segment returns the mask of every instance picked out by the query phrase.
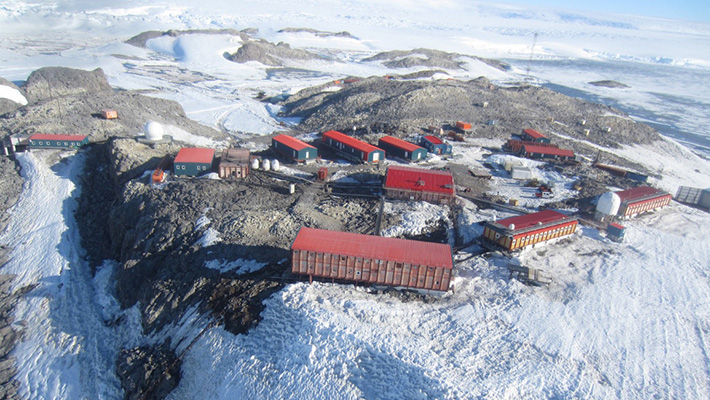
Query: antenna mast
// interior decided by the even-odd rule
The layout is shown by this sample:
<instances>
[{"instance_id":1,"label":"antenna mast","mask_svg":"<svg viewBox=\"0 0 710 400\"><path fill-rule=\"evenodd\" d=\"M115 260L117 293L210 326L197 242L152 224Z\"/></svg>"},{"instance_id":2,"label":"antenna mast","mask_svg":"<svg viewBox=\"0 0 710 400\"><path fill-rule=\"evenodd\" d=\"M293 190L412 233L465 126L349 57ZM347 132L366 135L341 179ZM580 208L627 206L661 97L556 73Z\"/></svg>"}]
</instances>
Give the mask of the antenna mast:
<instances>
[{"instance_id":1,"label":"antenna mast","mask_svg":"<svg viewBox=\"0 0 710 400\"><path fill-rule=\"evenodd\" d=\"M531 66L534 50L538 36L538 32L534 32L534 36L531 48L527 66L526 71L525 81L528 82L531 80L530 77L530 72Z\"/></svg>"}]
</instances>

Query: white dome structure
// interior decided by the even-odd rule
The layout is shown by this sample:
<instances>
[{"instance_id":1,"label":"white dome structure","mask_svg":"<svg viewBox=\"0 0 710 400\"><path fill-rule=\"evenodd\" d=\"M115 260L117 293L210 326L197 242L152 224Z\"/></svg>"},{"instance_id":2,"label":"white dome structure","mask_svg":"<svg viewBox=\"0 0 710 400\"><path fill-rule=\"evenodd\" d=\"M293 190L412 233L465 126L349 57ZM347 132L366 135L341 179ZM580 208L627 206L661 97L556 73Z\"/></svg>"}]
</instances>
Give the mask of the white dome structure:
<instances>
[{"instance_id":1,"label":"white dome structure","mask_svg":"<svg viewBox=\"0 0 710 400\"><path fill-rule=\"evenodd\" d=\"M159 141L163 139L164 131L163 126L159 123L155 121L149 121L144 125L143 129L146 139L152 141Z\"/></svg>"},{"instance_id":2,"label":"white dome structure","mask_svg":"<svg viewBox=\"0 0 710 400\"><path fill-rule=\"evenodd\" d=\"M618 212L621 205L621 199L616 193L612 192L607 192L600 196L597 204L596 211L602 214L607 215L616 215Z\"/></svg>"}]
</instances>

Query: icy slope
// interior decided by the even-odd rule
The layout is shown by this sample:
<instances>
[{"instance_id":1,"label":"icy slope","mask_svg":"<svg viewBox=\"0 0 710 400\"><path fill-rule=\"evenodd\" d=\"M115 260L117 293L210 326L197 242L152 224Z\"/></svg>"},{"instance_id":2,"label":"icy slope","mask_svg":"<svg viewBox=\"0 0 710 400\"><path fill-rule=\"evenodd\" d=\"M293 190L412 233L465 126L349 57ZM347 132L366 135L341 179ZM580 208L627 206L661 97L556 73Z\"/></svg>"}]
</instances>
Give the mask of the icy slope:
<instances>
[{"instance_id":1,"label":"icy slope","mask_svg":"<svg viewBox=\"0 0 710 400\"><path fill-rule=\"evenodd\" d=\"M183 380L170 398L185 399L200 393L216 399L245 398L323 398L346 399L369 398L494 398L498 399L589 398L647 399L652 398L707 398L710 394L706 355L710 347L710 311L706 310L710 297L710 244L705 240L710 214L675 205L663 211L628 223L627 243L617 244L606 240L593 229L584 228L570 240L526 251L519 256L523 264L546 269L556 277L549 288L531 288L507 279L506 258L475 258L459 265L456 291L432 302L405 302L387 295L370 294L352 286L321 283L291 285L268 300L263 322L246 336L233 336L217 328L205 335L188 354L183 365Z\"/></svg>"},{"instance_id":2,"label":"icy slope","mask_svg":"<svg viewBox=\"0 0 710 400\"><path fill-rule=\"evenodd\" d=\"M16 311L16 327L24 332L24 340L17 345L13 353L17 359L18 379L22 385L19 391L29 398L66 399L93 398L120 398L121 391L114 365L119 343L114 330L107 328L102 317L102 304L111 304L110 300L103 302L101 292L96 292L89 267L82 257L83 252L73 214L79 190L76 185L83 168L83 156L62 154L65 158L53 165L58 153L38 151L17 156L26 182L18 203L12 210L12 220L1 240L3 244L13 248L9 262L3 268L3 272L17 274L15 286L36 285L18 304Z\"/></svg>"}]
</instances>

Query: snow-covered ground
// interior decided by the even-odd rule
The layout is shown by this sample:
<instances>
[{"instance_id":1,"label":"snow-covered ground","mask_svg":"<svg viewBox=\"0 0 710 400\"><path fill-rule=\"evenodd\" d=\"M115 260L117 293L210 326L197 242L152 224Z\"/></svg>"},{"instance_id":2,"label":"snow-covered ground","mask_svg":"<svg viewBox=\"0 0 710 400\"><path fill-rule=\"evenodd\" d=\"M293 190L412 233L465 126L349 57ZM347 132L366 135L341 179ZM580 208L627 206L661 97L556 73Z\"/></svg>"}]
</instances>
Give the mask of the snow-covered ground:
<instances>
[{"instance_id":1,"label":"snow-covered ground","mask_svg":"<svg viewBox=\"0 0 710 400\"><path fill-rule=\"evenodd\" d=\"M209 398L502 398L710 398L709 348L710 320L710 214L674 204L664 210L629 221L625 243L614 243L588 227L556 243L525 250L514 258L457 256L455 290L429 302L405 301L345 285L293 283L267 300L262 322L247 335L234 336L217 327L206 332L185 355L180 386L170 395L176 399ZM56 65L87 69L102 67L114 87L141 90L180 102L190 117L245 140L283 128L275 110L253 99L261 91L273 96L350 75L380 75L411 72L360 61L378 51L422 47L514 60L513 71L502 72L475 61L451 76L464 79L485 75L497 81L520 80L531 52L538 63L532 65L531 74L650 112L634 117L684 129L700 146L710 135L707 113L710 95L699 83L710 75L710 25L639 17L603 15L453 0L447 2L351 0L346 2L262 0L233 3L205 0L198 5L182 0L151 4L129 0L116 4L103 1L35 3L10 0L0 8L0 76L19 83L38 67ZM136 309L120 310L112 294L112 272L117 265L109 260L92 276L83 255L73 214L83 156L49 151L19 157L27 183L0 242L15 249L2 272L18 274L15 286L37 285L16 307L17 327L27 334L15 350L22 393L31 398L122 398L120 384L114 372L118 349L163 341L167 336L195 338L205 325L197 310L149 338L142 334ZM152 39L144 50L122 42L146 30L258 27L258 37L331 56L336 62L310 61L289 67L312 70L308 74L288 69L273 71L258 63L235 64L222 56L239 48L241 39L227 35L193 35ZM635 146L614 151L664 173L657 184L673 193L679 184L710 188L710 164L671 141L652 148ZM387 234L417 234L429 220L450 223L446 208L422 203L404 211L401 204L388 204L388 212L404 213L402 223ZM531 288L509 279L506 266L511 262L542 269L553 275L554 281L548 288ZM496 211L482 210L467 202L459 221L465 242L480 234L480 221L509 216ZM502 174L494 178L495 191L535 207L542 200L521 197L522 189ZM263 266L252 260L216 260L207 267L244 274ZM480 147L455 145L456 161L478 166L486 160ZM555 183L560 197L573 196L567 179L531 164L540 178ZM330 32L349 31L353 37L324 37L305 32L278 32L286 27L308 27ZM206 218L196 222L206 247L220 238ZM632 88L619 90L591 87L589 80L618 79ZM17 92L0 85L0 96L22 104ZM173 130L167 133L193 142L200 139ZM669 85L666 75L680 76ZM540 34L532 49L533 32Z\"/></svg>"}]
</instances>

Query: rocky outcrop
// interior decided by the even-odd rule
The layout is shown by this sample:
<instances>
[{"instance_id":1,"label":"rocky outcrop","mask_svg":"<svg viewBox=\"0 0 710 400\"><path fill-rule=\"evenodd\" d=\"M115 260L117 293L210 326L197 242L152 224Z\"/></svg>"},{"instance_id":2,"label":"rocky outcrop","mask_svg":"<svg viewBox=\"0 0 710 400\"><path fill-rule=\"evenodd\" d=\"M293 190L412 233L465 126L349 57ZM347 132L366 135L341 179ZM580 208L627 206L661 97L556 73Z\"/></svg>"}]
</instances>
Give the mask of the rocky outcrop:
<instances>
[{"instance_id":1,"label":"rocky outcrop","mask_svg":"<svg viewBox=\"0 0 710 400\"><path fill-rule=\"evenodd\" d=\"M335 32L322 31L309 28L285 28L278 31L280 33L308 33L318 37L338 37L351 38L356 39L356 37L351 34L347 31Z\"/></svg>"},{"instance_id":2,"label":"rocky outcrop","mask_svg":"<svg viewBox=\"0 0 710 400\"><path fill-rule=\"evenodd\" d=\"M379 61L384 65L391 68L409 68L422 66L429 68L458 69L465 69L466 62L466 58L480 61L492 67L505 71L511 67L507 64L498 60L483 58L480 57L423 48L409 50L396 50L379 53L373 56L362 60L368 62Z\"/></svg>"},{"instance_id":3,"label":"rocky outcrop","mask_svg":"<svg viewBox=\"0 0 710 400\"><path fill-rule=\"evenodd\" d=\"M359 133L368 132L395 134L410 134L432 126L451 127L455 121L466 121L472 124L473 136L506 139L526 128L534 128L554 138L555 142L584 152L589 155L596 154L596 149L582 144L586 141L609 147L617 147L621 144L649 143L660 139L655 130L644 124L637 124L621 111L609 107L572 98L542 87L527 86L515 87L501 87L493 85L483 77L468 82L453 80L415 81L372 77L344 85L339 91L306 89L290 97L282 103L285 107L284 116L302 118L300 128L305 131L347 130L349 134L355 126Z\"/></svg>"},{"instance_id":4,"label":"rocky outcrop","mask_svg":"<svg viewBox=\"0 0 710 400\"><path fill-rule=\"evenodd\" d=\"M603 80L599 81L589 82L590 85L601 87L614 88L629 88L631 87L627 85L616 81L610 80Z\"/></svg>"},{"instance_id":5,"label":"rocky outcrop","mask_svg":"<svg viewBox=\"0 0 710 400\"><path fill-rule=\"evenodd\" d=\"M122 350L116 364L116 370L124 390L124 400L163 399L180 383L180 364L175 354L168 346L163 344L156 347L145 346Z\"/></svg>"},{"instance_id":6,"label":"rocky outcrop","mask_svg":"<svg viewBox=\"0 0 710 400\"><path fill-rule=\"evenodd\" d=\"M239 31L234 29L193 29L191 30L179 30L157 31L149 31L143 32L127 40L126 43L137 47L145 48L148 40L164 36L177 37L182 35L197 34L226 35L231 35L240 37L244 41L249 41L249 34L254 33L250 30Z\"/></svg>"},{"instance_id":7,"label":"rocky outcrop","mask_svg":"<svg viewBox=\"0 0 710 400\"><path fill-rule=\"evenodd\" d=\"M100 92L105 91L111 91L112 89L107 80L102 69L98 68L92 71L87 71L62 67L45 67L31 73L24 86L27 99L30 103L38 102L43 100L54 99L66 96Z\"/></svg>"},{"instance_id":8,"label":"rocky outcrop","mask_svg":"<svg viewBox=\"0 0 710 400\"><path fill-rule=\"evenodd\" d=\"M324 59L323 57L306 50L291 48L289 44L281 42L276 44L264 40L252 41L245 42L234 54L226 54L225 57L230 60L239 63L245 63L249 61L256 61L269 66L285 66L289 60L307 60Z\"/></svg>"},{"instance_id":9,"label":"rocky outcrop","mask_svg":"<svg viewBox=\"0 0 710 400\"><path fill-rule=\"evenodd\" d=\"M212 138L216 141L229 141L229 135L205 126L187 118L183 109L178 102L143 95L137 92L112 90L100 69L90 72L65 68L44 68L31 74L25 89L34 102L2 116L0 128L0 132L7 134L32 134L37 132L52 134L84 134L90 137L90 142L97 142L116 137L133 137L142 133L143 125L150 119L195 135ZM120 118L112 120L101 119L100 111L107 108L116 110ZM57 88L77 86L63 91ZM51 97L44 97L50 88Z\"/></svg>"},{"instance_id":10,"label":"rocky outcrop","mask_svg":"<svg viewBox=\"0 0 710 400\"><path fill-rule=\"evenodd\" d=\"M17 96L11 96L14 97L20 97L15 99L11 99L3 97L0 97L0 115L2 115L14 111L26 103L26 99L23 99L24 95L21 90L13 83L1 77L0 78L0 87L4 86L8 88L12 91L17 91ZM20 100L19 102L16 100Z\"/></svg>"}]
</instances>

